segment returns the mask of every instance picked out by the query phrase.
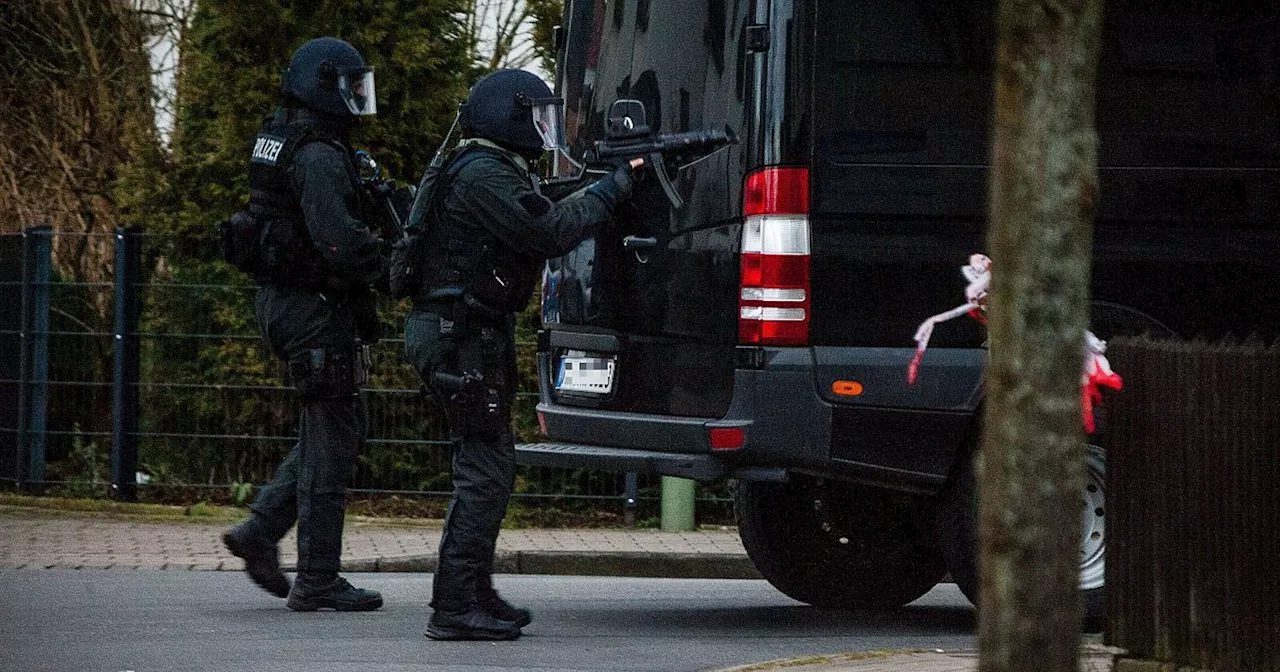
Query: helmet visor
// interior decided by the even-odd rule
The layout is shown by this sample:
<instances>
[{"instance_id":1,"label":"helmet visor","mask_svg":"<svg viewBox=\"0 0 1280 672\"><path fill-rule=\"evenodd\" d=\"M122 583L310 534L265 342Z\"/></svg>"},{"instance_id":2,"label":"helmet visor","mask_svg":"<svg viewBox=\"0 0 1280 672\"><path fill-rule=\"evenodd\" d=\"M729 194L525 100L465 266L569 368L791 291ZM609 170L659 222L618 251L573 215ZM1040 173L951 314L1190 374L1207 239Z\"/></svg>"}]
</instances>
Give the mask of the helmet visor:
<instances>
[{"instance_id":1,"label":"helmet visor","mask_svg":"<svg viewBox=\"0 0 1280 672\"><path fill-rule=\"evenodd\" d=\"M374 75L371 68L365 68L338 76L338 90L350 113L357 116L376 115L376 102L374 80Z\"/></svg>"},{"instance_id":2,"label":"helmet visor","mask_svg":"<svg viewBox=\"0 0 1280 672\"><path fill-rule=\"evenodd\" d=\"M555 150L565 148L565 136L563 110L564 106L563 98L544 98L531 101L532 121L542 141L542 150Z\"/></svg>"}]
</instances>

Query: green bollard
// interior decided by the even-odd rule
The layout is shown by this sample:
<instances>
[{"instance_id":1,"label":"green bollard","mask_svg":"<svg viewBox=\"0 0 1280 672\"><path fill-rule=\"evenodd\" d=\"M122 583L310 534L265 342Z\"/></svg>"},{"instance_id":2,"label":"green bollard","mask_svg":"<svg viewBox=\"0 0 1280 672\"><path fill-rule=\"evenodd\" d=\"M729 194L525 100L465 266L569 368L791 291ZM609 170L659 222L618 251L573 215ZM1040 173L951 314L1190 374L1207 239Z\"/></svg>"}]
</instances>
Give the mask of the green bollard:
<instances>
[{"instance_id":1,"label":"green bollard","mask_svg":"<svg viewBox=\"0 0 1280 672\"><path fill-rule=\"evenodd\" d=\"M661 530L669 532L692 531L694 527L695 489L696 484L695 480L667 476L663 476L661 480Z\"/></svg>"}]
</instances>

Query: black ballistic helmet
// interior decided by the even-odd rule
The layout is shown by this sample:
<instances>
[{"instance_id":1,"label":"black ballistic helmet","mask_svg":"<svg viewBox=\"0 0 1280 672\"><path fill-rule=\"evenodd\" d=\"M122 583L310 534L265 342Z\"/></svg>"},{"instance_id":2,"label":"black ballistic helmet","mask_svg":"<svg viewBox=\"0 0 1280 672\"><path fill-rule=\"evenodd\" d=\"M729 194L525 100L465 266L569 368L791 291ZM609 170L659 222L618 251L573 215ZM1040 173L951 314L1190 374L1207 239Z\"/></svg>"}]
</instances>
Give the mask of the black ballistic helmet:
<instances>
[{"instance_id":1,"label":"black ballistic helmet","mask_svg":"<svg viewBox=\"0 0 1280 672\"><path fill-rule=\"evenodd\" d=\"M557 97L540 77L528 71L516 69L503 69L487 75L472 87L465 103L460 106L460 122L465 136L483 138L528 156L563 146L563 100Z\"/></svg>"},{"instance_id":2,"label":"black ballistic helmet","mask_svg":"<svg viewBox=\"0 0 1280 672\"><path fill-rule=\"evenodd\" d=\"M361 54L349 43L333 37L323 37L310 40L295 50L283 79L283 88L306 107L314 111L340 118L376 114L376 104L372 68L367 66Z\"/></svg>"}]
</instances>

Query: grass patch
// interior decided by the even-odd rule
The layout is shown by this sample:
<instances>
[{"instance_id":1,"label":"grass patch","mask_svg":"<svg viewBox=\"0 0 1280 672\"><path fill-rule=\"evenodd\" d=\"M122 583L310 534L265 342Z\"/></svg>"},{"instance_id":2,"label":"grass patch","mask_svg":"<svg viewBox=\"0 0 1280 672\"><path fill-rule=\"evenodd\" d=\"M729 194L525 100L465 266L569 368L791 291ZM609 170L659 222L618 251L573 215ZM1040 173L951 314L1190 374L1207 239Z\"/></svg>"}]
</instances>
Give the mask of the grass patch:
<instances>
[{"instance_id":1,"label":"grass patch","mask_svg":"<svg viewBox=\"0 0 1280 672\"><path fill-rule=\"evenodd\" d=\"M0 507L42 512L52 515L70 513L114 516L164 520L187 520L203 522L221 522L237 520L245 515L246 509L217 505L202 501L187 505L177 505L119 502L113 500L55 497L38 497L7 492L0 492Z\"/></svg>"}]
</instances>

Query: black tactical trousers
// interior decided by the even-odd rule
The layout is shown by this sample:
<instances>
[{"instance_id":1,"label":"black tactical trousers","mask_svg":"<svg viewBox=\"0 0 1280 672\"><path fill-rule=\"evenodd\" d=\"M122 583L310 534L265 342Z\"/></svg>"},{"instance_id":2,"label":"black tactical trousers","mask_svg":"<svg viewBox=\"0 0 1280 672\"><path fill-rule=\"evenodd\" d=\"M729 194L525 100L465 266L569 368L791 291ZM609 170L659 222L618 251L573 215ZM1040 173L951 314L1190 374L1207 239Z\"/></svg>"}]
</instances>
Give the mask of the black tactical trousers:
<instances>
[{"instance_id":1,"label":"black tactical trousers","mask_svg":"<svg viewBox=\"0 0 1280 672\"><path fill-rule=\"evenodd\" d=\"M355 328L350 309L334 305L313 291L266 287L258 291L255 304L260 332L273 353L289 365L291 382L302 394L298 441L280 466L273 480L259 491L251 507L256 525L265 537L279 541L296 521L298 528L298 573L336 573L339 569L347 483L366 434L367 417L352 376L355 363Z\"/></svg>"},{"instance_id":2,"label":"black tactical trousers","mask_svg":"<svg viewBox=\"0 0 1280 672\"><path fill-rule=\"evenodd\" d=\"M516 369L513 317L500 323L482 326L474 320L464 325L433 312L414 310L406 320L406 356L427 383L428 389L444 403L449 422L452 445L452 479L454 491L447 513L433 585L433 608L446 612L466 611L476 600L493 591L492 577L496 541L515 480L515 450L510 424ZM496 408L487 405L485 395L472 399L460 398L455 392L432 385L431 374L437 371L458 375L476 371L484 375L484 390L490 403L496 398Z\"/></svg>"}]
</instances>

